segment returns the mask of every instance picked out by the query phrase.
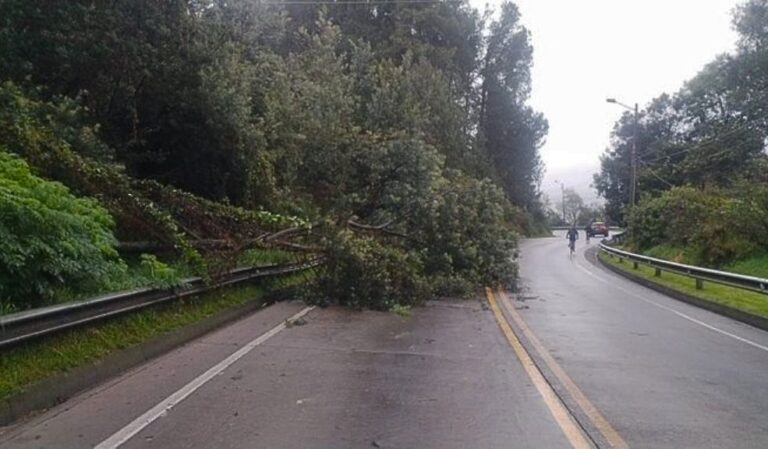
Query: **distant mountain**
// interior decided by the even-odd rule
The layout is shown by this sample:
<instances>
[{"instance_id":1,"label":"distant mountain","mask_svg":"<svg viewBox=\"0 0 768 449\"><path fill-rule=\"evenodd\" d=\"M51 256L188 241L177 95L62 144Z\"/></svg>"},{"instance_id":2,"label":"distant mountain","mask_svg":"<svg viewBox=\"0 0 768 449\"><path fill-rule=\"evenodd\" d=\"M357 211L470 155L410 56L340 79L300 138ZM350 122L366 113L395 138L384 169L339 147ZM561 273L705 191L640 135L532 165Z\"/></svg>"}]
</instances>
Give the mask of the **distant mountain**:
<instances>
[{"instance_id":1,"label":"distant mountain","mask_svg":"<svg viewBox=\"0 0 768 449\"><path fill-rule=\"evenodd\" d=\"M585 165L569 168L563 168L559 167L551 169L547 169L541 186L542 192L549 197L551 206L553 206L561 201L561 187L557 182L563 183L565 187L574 189L582 198L586 204L598 203L602 205L603 199L599 198L595 189L591 187L593 175L599 171L600 166L599 161L595 161L594 164Z\"/></svg>"}]
</instances>

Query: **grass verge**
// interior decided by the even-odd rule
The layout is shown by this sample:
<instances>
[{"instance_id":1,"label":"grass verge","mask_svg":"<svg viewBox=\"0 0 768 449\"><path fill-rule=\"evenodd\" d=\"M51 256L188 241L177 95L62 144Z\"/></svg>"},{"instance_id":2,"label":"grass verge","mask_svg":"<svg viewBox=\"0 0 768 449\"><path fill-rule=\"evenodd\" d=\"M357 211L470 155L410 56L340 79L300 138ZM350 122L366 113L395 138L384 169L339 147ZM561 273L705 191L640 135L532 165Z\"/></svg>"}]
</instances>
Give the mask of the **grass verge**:
<instances>
[{"instance_id":1,"label":"grass verge","mask_svg":"<svg viewBox=\"0 0 768 449\"><path fill-rule=\"evenodd\" d=\"M619 264L618 259L609 257L604 252L599 252L597 257L603 262L653 282L667 287L688 295L723 305L755 315L768 318L768 295L704 281L704 288L700 290L695 288L695 280L689 277L668 272L662 272L661 278L654 276L654 268L639 263L638 269L633 269L630 261L625 261Z\"/></svg>"},{"instance_id":2,"label":"grass verge","mask_svg":"<svg viewBox=\"0 0 768 449\"><path fill-rule=\"evenodd\" d=\"M749 258L736 261L726 266L725 269L732 272L741 273L753 276L768 278L768 254L762 254L760 255L756 255Z\"/></svg>"},{"instance_id":3,"label":"grass verge","mask_svg":"<svg viewBox=\"0 0 768 449\"><path fill-rule=\"evenodd\" d=\"M285 287L295 286L305 280L305 275L298 274L255 285L235 286L153 307L107 321L68 331L40 340L31 342L6 350L0 358L0 398L5 398L19 392L33 383L93 362L119 350L133 346L252 300L269 301L270 293Z\"/></svg>"}]
</instances>

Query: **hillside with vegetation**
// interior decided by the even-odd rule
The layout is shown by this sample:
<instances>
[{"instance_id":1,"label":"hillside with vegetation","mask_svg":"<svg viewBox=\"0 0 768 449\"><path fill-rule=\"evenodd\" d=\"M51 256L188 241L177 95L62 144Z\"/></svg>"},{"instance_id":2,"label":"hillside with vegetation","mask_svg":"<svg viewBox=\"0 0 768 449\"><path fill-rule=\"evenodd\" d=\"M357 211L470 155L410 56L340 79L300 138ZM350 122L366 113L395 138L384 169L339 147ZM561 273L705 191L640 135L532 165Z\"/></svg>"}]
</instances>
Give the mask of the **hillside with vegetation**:
<instances>
[{"instance_id":1,"label":"hillside with vegetation","mask_svg":"<svg viewBox=\"0 0 768 449\"><path fill-rule=\"evenodd\" d=\"M46 4L24 0L0 0L0 250L0 312L32 307L86 294L155 282L171 285L184 273L213 278L242 262L250 251L273 251L288 260L323 259L323 267L305 293L310 301L385 309L416 304L442 294L464 294L487 283L514 284L517 270L513 259L518 235L540 231L544 218L538 194L542 167L538 152L547 131L547 121L528 105L532 46L515 4L505 2L495 15L481 14L466 2L420 2L322 5L209 0L98 2L79 0ZM144 248L139 263L117 250L125 247Z\"/></svg>"},{"instance_id":2,"label":"hillside with vegetation","mask_svg":"<svg viewBox=\"0 0 768 449\"><path fill-rule=\"evenodd\" d=\"M768 119L768 0L750 0L735 9L733 23L740 36L737 48L733 53L719 56L675 94L664 94L653 100L640 114L638 134L638 189L641 194L636 208L629 208L629 176L634 117L627 113L616 125L612 137L612 145L603 156L601 171L595 177L595 185L605 200L609 216L626 223L631 247L659 257L764 276L768 273Z\"/></svg>"}]
</instances>

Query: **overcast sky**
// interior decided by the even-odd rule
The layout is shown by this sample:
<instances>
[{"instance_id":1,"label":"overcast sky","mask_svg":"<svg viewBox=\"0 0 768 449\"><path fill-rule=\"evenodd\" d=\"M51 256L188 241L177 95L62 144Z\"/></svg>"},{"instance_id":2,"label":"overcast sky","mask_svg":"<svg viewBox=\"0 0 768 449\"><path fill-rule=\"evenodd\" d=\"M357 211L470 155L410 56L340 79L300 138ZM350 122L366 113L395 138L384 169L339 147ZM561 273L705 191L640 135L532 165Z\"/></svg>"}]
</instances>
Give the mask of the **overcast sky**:
<instances>
[{"instance_id":1,"label":"overcast sky","mask_svg":"<svg viewBox=\"0 0 768 449\"><path fill-rule=\"evenodd\" d=\"M737 37L731 26L731 12L740 0L514 0L521 12L524 25L531 31L534 53L532 105L546 115L550 126L547 142L540 152L548 170L542 190L550 191L555 178L589 180L598 164L598 157L608 145L610 130L623 111L619 106L605 103L606 97L614 97L628 104L638 103L642 106L663 92L674 92L717 55L733 49ZM500 1L470 0L481 10L486 3L498 5ZM582 196L589 196L586 186L580 186Z\"/></svg>"}]
</instances>

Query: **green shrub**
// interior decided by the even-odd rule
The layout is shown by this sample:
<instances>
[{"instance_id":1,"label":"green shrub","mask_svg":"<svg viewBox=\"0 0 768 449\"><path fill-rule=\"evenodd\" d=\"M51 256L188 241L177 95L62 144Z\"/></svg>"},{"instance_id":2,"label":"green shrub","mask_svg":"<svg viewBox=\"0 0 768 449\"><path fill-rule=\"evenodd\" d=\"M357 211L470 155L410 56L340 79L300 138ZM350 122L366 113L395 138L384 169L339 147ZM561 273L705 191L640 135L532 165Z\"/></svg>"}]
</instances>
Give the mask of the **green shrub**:
<instances>
[{"instance_id":1,"label":"green shrub","mask_svg":"<svg viewBox=\"0 0 768 449\"><path fill-rule=\"evenodd\" d=\"M326 242L325 261L321 274L308 291L308 297L311 302L322 304L339 304L358 309L367 308L379 310L390 310L397 305L406 306L422 304L431 294L428 284L421 274L423 269L420 260L412 254L392 245L386 245L368 236L360 236L346 230L338 233Z\"/></svg>"},{"instance_id":2,"label":"green shrub","mask_svg":"<svg viewBox=\"0 0 768 449\"><path fill-rule=\"evenodd\" d=\"M732 199L727 210L728 214L728 224L733 231L747 237L764 251L768 252L768 184L759 182L742 182L734 186Z\"/></svg>"},{"instance_id":3,"label":"green shrub","mask_svg":"<svg viewBox=\"0 0 768 449\"><path fill-rule=\"evenodd\" d=\"M149 254L142 254L140 257L140 263L143 277L148 280L148 285L160 288L169 288L181 285L182 278L176 270L160 260L156 256Z\"/></svg>"},{"instance_id":4,"label":"green shrub","mask_svg":"<svg viewBox=\"0 0 768 449\"><path fill-rule=\"evenodd\" d=\"M768 243L768 188L751 187L752 194L721 189L698 190L690 187L676 187L654 198L646 198L629 212L627 220L631 248L662 256L675 250L680 260L690 263L718 267L765 250Z\"/></svg>"},{"instance_id":5,"label":"green shrub","mask_svg":"<svg viewBox=\"0 0 768 449\"><path fill-rule=\"evenodd\" d=\"M631 242L640 248L644 249L665 243L674 246L685 246L695 242L697 236L701 231L702 224L706 222L712 211L718 209L722 202L722 198L716 195L705 193L689 187L678 187L666 192L655 198L646 198L629 212L627 220L628 229L632 238Z\"/></svg>"},{"instance_id":6,"label":"green shrub","mask_svg":"<svg viewBox=\"0 0 768 449\"><path fill-rule=\"evenodd\" d=\"M124 273L126 268L115 250L116 241L112 233L113 221L110 215L93 200L72 196L66 187L58 183L45 180L33 175L24 161L0 149L0 240L0 299L21 308L37 305L51 299L56 288L66 286L70 289L87 288L108 283L111 276Z\"/></svg>"},{"instance_id":7,"label":"green shrub","mask_svg":"<svg viewBox=\"0 0 768 449\"><path fill-rule=\"evenodd\" d=\"M517 235L515 224L522 214L511 207L501 189L488 180L480 181L449 170L441 180L431 198L424 202L414 219L415 237L418 242L424 263L426 276L431 280L435 291L439 294L449 295L466 294L483 285L504 285L511 288L517 275L517 268L514 258L517 246Z\"/></svg>"}]
</instances>

